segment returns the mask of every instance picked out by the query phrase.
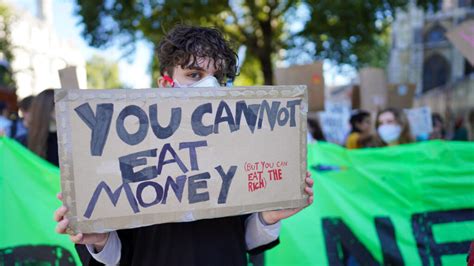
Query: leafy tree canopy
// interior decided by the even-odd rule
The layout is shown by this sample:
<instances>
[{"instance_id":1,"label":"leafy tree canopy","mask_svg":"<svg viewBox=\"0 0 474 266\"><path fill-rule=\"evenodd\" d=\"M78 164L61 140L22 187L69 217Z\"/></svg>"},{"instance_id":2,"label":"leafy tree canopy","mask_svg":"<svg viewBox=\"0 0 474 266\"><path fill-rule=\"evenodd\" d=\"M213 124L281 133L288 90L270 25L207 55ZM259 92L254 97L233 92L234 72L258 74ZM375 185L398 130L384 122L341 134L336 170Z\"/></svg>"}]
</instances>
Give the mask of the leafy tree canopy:
<instances>
[{"instance_id":1,"label":"leafy tree canopy","mask_svg":"<svg viewBox=\"0 0 474 266\"><path fill-rule=\"evenodd\" d=\"M273 84L274 60L285 59L281 51L290 51L290 57L297 57L303 53L309 54L313 59L329 59L338 64L348 64L357 68L368 64L383 65L387 58L390 39L389 26L399 8L405 8L411 0L237 0L233 1L203 0L168 1L164 0L113 0L103 1L99 4L95 1L77 0L77 13L82 19L84 26L83 37L94 47L105 47L115 42L124 46L126 53L133 52L135 40L144 39L156 44L166 31L178 23L218 27L238 46L243 45L247 47L247 61L255 63L251 68L249 62L243 67L253 69L257 66L260 73L255 75L244 69L245 79L262 80L264 84ZM416 4L424 8L437 7L441 0L416 0ZM306 9L309 15L305 18L301 17L298 9ZM294 23L299 23L303 26L298 30L294 31ZM158 65L154 61L153 66Z\"/></svg>"},{"instance_id":2,"label":"leafy tree canopy","mask_svg":"<svg viewBox=\"0 0 474 266\"><path fill-rule=\"evenodd\" d=\"M87 78L88 88L97 89L124 88L123 84L119 81L119 71L118 64L114 62L111 62L104 58L96 55L95 54L92 58L87 61L86 66Z\"/></svg>"}]
</instances>

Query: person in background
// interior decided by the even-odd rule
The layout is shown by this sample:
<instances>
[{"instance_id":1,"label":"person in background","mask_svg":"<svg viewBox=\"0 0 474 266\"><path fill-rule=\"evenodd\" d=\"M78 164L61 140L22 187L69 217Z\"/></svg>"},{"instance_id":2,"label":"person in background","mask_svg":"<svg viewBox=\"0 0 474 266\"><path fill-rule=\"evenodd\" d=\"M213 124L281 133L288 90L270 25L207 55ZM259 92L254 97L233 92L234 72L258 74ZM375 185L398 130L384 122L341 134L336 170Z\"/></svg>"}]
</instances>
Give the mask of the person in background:
<instances>
[{"instance_id":1,"label":"person in background","mask_svg":"<svg viewBox=\"0 0 474 266\"><path fill-rule=\"evenodd\" d=\"M354 149L363 148L367 146L368 141L372 138L371 131L371 120L370 113L364 110L355 110L351 116L350 120L351 128L351 132L346 140L346 148L350 149Z\"/></svg>"},{"instance_id":2,"label":"person in background","mask_svg":"<svg viewBox=\"0 0 474 266\"><path fill-rule=\"evenodd\" d=\"M410 134L410 126L408 120L406 116L401 110L394 108L386 108L378 113L377 116L376 123L377 135L379 139L379 146L392 146L401 144L405 144L413 142L413 140Z\"/></svg>"},{"instance_id":3,"label":"person in background","mask_svg":"<svg viewBox=\"0 0 474 266\"><path fill-rule=\"evenodd\" d=\"M470 140L473 141L474 139L474 108L472 108L469 112L468 116L468 120L470 127L469 126L470 130Z\"/></svg>"},{"instance_id":4,"label":"person in background","mask_svg":"<svg viewBox=\"0 0 474 266\"><path fill-rule=\"evenodd\" d=\"M5 136L10 137L11 133L11 126L12 124L11 120L8 119L8 111L6 103L2 101L0 101L0 136Z\"/></svg>"},{"instance_id":5,"label":"person in background","mask_svg":"<svg viewBox=\"0 0 474 266\"><path fill-rule=\"evenodd\" d=\"M54 91L51 89L46 89L35 97L31 104L30 116L27 121L28 127L28 133L16 139L33 152L35 153L49 162L57 166L59 165L57 139L55 114L54 105Z\"/></svg>"},{"instance_id":6,"label":"person in background","mask_svg":"<svg viewBox=\"0 0 474 266\"><path fill-rule=\"evenodd\" d=\"M11 128L14 128L15 133L12 132L12 138L13 138L17 139L22 137L23 136L27 135L28 125L27 121L30 119L30 110L31 104L34 98L34 96L28 96L21 100L18 104L19 110L22 118L18 118L14 123L16 124Z\"/></svg>"},{"instance_id":7,"label":"person in background","mask_svg":"<svg viewBox=\"0 0 474 266\"><path fill-rule=\"evenodd\" d=\"M432 124L433 130L430 135L429 139L431 140L438 139L445 139L446 137L446 132L443 118L442 117L439 113L433 113L432 116Z\"/></svg>"},{"instance_id":8,"label":"person in background","mask_svg":"<svg viewBox=\"0 0 474 266\"><path fill-rule=\"evenodd\" d=\"M308 144L312 143L316 141L325 141L325 138L318 120L314 118L307 118L308 132Z\"/></svg>"},{"instance_id":9,"label":"person in background","mask_svg":"<svg viewBox=\"0 0 474 266\"><path fill-rule=\"evenodd\" d=\"M456 119L455 124L454 131L453 135L452 140L457 141L468 141L469 137L468 136L468 131L466 127L464 125L464 120L462 116L458 116Z\"/></svg>"}]
</instances>

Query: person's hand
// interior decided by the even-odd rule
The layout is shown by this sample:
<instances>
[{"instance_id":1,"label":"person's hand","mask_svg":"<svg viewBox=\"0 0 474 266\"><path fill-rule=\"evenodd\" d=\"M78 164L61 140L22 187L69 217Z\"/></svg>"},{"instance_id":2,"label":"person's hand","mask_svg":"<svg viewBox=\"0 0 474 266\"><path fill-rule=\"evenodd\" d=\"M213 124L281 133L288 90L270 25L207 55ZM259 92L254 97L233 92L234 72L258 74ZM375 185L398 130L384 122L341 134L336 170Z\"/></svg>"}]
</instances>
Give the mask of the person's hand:
<instances>
[{"instance_id":1,"label":"person's hand","mask_svg":"<svg viewBox=\"0 0 474 266\"><path fill-rule=\"evenodd\" d=\"M281 220L289 217L294 215L300 211L313 203L313 189L312 189L314 182L311 178L311 174L307 171L305 181L306 183L305 192L309 197L308 196L307 206L301 208L287 209L272 211L265 211L261 212L261 217L267 225L268 224L274 224Z\"/></svg>"},{"instance_id":2,"label":"person's hand","mask_svg":"<svg viewBox=\"0 0 474 266\"><path fill-rule=\"evenodd\" d=\"M108 238L109 233L100 233L84 234L80 233L75 235L70 235L70 240L77 244L93 244L96 251L99 252L102 250L106 243ZM54 216L54 221L58 222L56 228L56 232L60 234L67 234L66 232L67 226L68 228L69 220L65 216L68 210L66 206L62 205L55 211ZM57 198L62 201L62 194L58 192Z\"/></svg>"}]
</instances>

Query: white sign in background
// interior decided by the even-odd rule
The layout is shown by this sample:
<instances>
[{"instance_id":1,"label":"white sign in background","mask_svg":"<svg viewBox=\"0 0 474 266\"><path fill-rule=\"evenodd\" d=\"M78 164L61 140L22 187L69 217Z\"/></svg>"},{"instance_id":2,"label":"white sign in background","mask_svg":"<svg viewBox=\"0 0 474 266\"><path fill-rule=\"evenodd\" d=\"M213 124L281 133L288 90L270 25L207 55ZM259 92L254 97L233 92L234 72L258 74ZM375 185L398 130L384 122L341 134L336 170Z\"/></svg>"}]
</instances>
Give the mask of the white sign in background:
<instances>
[{"instance_id":1,"label":"white sign in background","mask_svg":"<svg viewBox=\"0 0 474 266\"><path fill-rule=\"evenodd\" d=\"M431 109L428 107L419 107L421 108L404 109L407 116L410 126L411 133L413 137L422 136L430 133L433 131L432 122L432 118Z\"/></svg>"}]
</instances>

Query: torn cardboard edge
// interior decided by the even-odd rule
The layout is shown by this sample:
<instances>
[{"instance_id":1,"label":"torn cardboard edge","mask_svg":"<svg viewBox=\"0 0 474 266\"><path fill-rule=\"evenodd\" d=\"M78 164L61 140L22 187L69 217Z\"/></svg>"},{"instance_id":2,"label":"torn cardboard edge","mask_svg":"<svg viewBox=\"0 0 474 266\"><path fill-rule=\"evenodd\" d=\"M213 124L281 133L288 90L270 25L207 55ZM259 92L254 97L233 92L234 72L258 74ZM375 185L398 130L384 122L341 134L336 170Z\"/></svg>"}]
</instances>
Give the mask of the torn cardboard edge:
<instances>
[{"instance_id":1,"label":"torn cardboard edge","mask_svg":"<svg viewBox=\"0 0 474 266\"><path fill-rule=\"evenodd\" d=\"M58 128L62 128L63 134L58 134L61 181L61 188L64 193L64 205L68 207L69 212L66 216L69 220L68 233L86 233L111 231L121 228L133 228L156 224L159 216L161 222L179 222L176 218L188 217L187 221L244 214L268 210L304 207L307 203L307 196L304 191L307 165L306 160L306 144L307 138L306 133L307 129L306 120L308 107L306 86L302 85L292 86L273 86L220 88L190 88L175 90L164 88L160 89L128 90L119 89L98 91L94 90L55 90L56 114ZM71 131L64 129L71 128L71 117L68 106L72 101L79 99L89 100L97 98L118 101L136 100L153 98L170 100L179 99L197 99L218 100L225 96L231 100L236 99L302 98L299 115L300 152L300 198L284 201L270 203L232 207L223 207L212 209L197 210L172 213L161 213L132 215L124 217L116 217L85 221L78 219L75 201L75 191L73 167L74 160L73 155Z\"/></svg>"}]
</instances>

